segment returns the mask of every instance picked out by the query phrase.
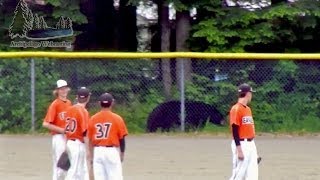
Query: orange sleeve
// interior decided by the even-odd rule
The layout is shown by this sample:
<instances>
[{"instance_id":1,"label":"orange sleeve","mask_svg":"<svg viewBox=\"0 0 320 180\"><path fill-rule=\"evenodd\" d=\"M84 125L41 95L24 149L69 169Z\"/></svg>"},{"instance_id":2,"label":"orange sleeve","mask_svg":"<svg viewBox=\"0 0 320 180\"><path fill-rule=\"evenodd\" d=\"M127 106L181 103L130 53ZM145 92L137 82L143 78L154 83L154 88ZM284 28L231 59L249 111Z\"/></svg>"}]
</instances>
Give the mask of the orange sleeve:
<instances>
[{"instance_id":1,"label":"orange sleeve","mask_svg":"<svg viewBox=\"0 0 320 180\"><path fill-rule=\"evenodd\" d=\"M86 110L86 124L87 130L89 128L90 116L89 112Z\"/></svg>"},{"instance_id":2,"label":"orange sleeve","mask_svg":"<svg viewBox=\"0 0 320 180\"><path fill-rule=\"evenodd\" d=\"M240 121L241 117L241 112L238 106L235 106L231 109L230 114L230 125L234 124L239 125L240 125L241 119Z\"/></svg>"},{"instance_id":3,"label":"orange sleeve","mask_svg":"<svg viewBox=\"0 0 320 180\"><path fill-rule=\"evenodd\" d=\"M93 139L94 129L92 128L93 124L93 119L91 118L88 123L88 130L87 128L88 131L87 132L89 140L92 141Z\"/></svg>"},{"instance_id":4,"label":"orange sleeve","mask_svg":"<svg viewBox=\"0 0 320 180\"><path fill-rule=\"evenodd\" d=\"M118 119L120 120L119 123L119 128L118 135L120 139L121 139L127 135L128 135L128 131L126 125L125 126L125 122L122 118Z\"/></svg>"},{"instance_id":5,"label":"orange sleeve","mask_svg":"<svg viewBox=\"0 0 320 180\"><path fill-rule=\"evenodd\" d=\"M56 107L55 103L52 103L49 107L46 115L44 121L49 123L53 123L55 119L56 113Z\"/></svg>"},{"instance_id":6,"label":"orange sleeve","mask_svg":"<svg viewBox=\"0 0 320 180\"><path fill-rule=\"evenodd\" d=\"M81 119L81 132L85 132L88 128L88 116L89 118L87 111L85 109L81 109L80 112L80 118L78 119Z\"/></svg>"}]
</instances>

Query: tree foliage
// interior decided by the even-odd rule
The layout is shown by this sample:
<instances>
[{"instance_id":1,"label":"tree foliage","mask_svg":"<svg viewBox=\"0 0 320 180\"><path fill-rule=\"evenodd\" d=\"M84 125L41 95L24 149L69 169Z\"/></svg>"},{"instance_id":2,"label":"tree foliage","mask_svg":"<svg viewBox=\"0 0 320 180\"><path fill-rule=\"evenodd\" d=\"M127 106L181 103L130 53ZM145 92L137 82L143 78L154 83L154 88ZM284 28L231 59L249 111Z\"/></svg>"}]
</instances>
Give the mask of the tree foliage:
<instances>
[{"instance_id":1,"label":"tree foliage","mask_svg":"<svg viewBox=\"0 0 320 180\"><path fill-rule=\"evenodd\" d=\"M202 44L202 46L193 46L193 50L202 50L212 52L246 52L250 51L275 52L283 52L287 49L298 48L304 49L302 44L298 42L319 38L319 16L320 4L318 1L306 0L301 0L294 3L280 3L260 10L250 11L246 9L235 7L236 8L227 7L221 8L221 5L217 4L208 4L202 7L200 11L204 11L199 18L193 28L193 34L191 38L192 42L196 44ZM275 45L277 47L271 47Z\"/></svg>"},{"instance_id":2,"label":"tree foliage","mask_svg":"<svg viewBox=\"0 0 320 180\"><path fill-rule=\"evenodd\" d=\"M257 91L253 98L252 107L258 131L285 131L289 130L308 131L317 131L320 127L319 118L320 114L319 101L320 64L315 61L255 61L219 60L205 61L197 60L192 63L193 70L192 77L193 81L186 82L186 99L191 100L197 100L216 105L223 114L227 115L231 104L236 101L236 91L237 85L243 82L249 82ZM189 49L194 51L221 52L296 52L320 52L319 44L320 6L319 1L303 0L292 3L280 1L274 3L268 7L253 11L238 7L229 7L223 6L220 0L169 0L165 2L173 2L178 11L185 11L193 7L197 8L197 17L192 23L192 30L189 39ZM116 111L123 114L131 131L143 131L147 117L154 107L165 100L162 88L163 80L159 74L158 61L151 62L143 60L94 60L78 61L54 60L36 61L36 112L37 122L39 126L45 113L46 109L53 97L51 93L57 79L62 78L68 80L72 88L72 94L70 98L74 99L75 90L81 86L88 86L93 92L93 98L89 108L94 113L93 107L97 107L95 103L100 93L107 91L112 92L116 99ZM30 65L28 60L9 60L0 62L0 95L2 100L0 107L0 132L22 128L29 129L30 125ZM48 13L27 13L29 25L24 28L30 28L30 23L39 28L47 26L63 28L73 28L71 23L82 24L87 22L87 18L80 11L80 0L65 1L61 0L47 0ZM9 30L18 0L4 0L0 9L0 36L4 38L0 39L0 50L5 51L13 50L2 44L10 42ZM171 95L172 99L179 99L179 90L172 88ZM21 13L19 24L23 22L24 18ZM172 73L177 69L170 65ZM101 22L106 17L99 17Z\"/></svg>"},{"instance_id":3,"label":"tree foliage","mask_svg":"<svg viewBox=\"0 0 320 180\"><path fill-rule=\"evenodd\" d=\"M29 14L29 10L26 3L22 0L20 0L18 3L14 12L14 16L11 24L9 28L9 34L11 38L15 38L18 37L22 38L26 36L26 34L29 29L29 24L28 26L29 21L28 20Z\"/></svg>"}]
</instances>

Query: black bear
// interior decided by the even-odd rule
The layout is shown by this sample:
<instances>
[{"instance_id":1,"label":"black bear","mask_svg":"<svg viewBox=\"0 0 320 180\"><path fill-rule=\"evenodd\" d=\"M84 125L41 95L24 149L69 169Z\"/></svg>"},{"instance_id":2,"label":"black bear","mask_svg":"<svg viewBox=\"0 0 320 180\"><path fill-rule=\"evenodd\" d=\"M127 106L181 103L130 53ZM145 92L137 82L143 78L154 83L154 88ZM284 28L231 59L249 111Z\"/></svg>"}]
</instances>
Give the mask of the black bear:
<instances>
[{"instance_id":1,"label":"black bear","mask_svg":"<svg viewBox=\"0 0 320 180\"><path fill-rule=\"evenodd\" d=\"M157 106L149 115L147 122L147 127L146 132L156 132L158 128L163 132L168 131L172 128L181 126L180 117L180 107L181 101L168 101ZM185 120L185 126L190 128L197 129L204 127L209 118L209 122L219 125L224 125L225 121L223 115L213 106L202 102L194 101L185 101L185 111L186 115Z\"/></svg>"}]
</instances>

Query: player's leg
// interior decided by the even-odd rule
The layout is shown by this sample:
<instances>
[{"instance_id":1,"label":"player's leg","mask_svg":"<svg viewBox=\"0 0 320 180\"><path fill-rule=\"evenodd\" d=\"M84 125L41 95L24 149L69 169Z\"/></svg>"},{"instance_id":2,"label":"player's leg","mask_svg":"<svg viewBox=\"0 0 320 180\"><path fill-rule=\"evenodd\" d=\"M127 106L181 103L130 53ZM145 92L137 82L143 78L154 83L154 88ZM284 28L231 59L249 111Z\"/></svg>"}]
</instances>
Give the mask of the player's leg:
<instances>
[{"instance_id":1,"label":"player's leg","mask_svg":"<svg viewBox=\"0 0 320 180\"><path fill-rule=\"evenodd\" d=\"M55 145L56 147L55 143L56 139L55 141L55 136L52 136L52 159L53 165L52 163L53 167L53 178L51 179L56 180L57 180L57 168L58 170L57 164L57 160L55 159L57 159L56 155L57 157L55 150Z\"/></svg>"},{"instance_id":2,"label":"player's leg","mask_svg":"<svg viewBox=\"0 0 320 180\"><path fill-rule=\"evenodd\" d=\"M64 170L57 167L57 163L61 155L65 150L65 138L63 135L59 134L55 135L54 135L52 139L53 151L53 180L63 180L65 177L66 173Z\"/></svg>"},{"instance_id":3,"label":"player's leg","mask_svg":"<svg viewBox=\"0 0 320 180\"><path fill-rule=\"evenodd\" d=\"M97 180L103 180L107 179L106 169L107 167L105 165L105 153L107 153L103 151L103 147L94 147L93 167L94 179Z\"/></svg>"},{"instance_id":4,"label":"player's leg","mask_svg":"<svg viewBox=\"0 0 320 180\"><path fill-rule=\"evenodd\" d=\"M122 165L120 158L119 150L116 148L106 148L107 152L106 154L107 156L106 162L108 170L107 172L108 176L107 180L123 180Z\"/></svg>"},{"instance_id":5,"label":"player's leg","mask_svg":"<svg viewBox=\"0 0 320 180\"><path fill-rule=\"evenodd\" d=\"M80 143L79 148L80 148L79 159L79 168L77 172L79 179L80 180L89 180L88 171L86 161L86 150L85 145L84 143Z\"/></svg>"},{"instance_id":6,"label":"player's leg","mask_svg":"<svg viewBox=\"0 0 320 180\"><path fill-rule=\"evenodd\" d=\"M254 141L250 143L250 148L249 146L250 150L250 159L248 165L247 173L246 174L246 180L258 180L258 168L257 157L258 159L256 147Z\"/></svg>"},{"instance_id":7,"label":"player's leg","mask_svg":"<svg viewBox=\"0 0 320 180\"><path fill-rule=\"evenodd\" d=\"M77 180L82 178L83 177L79 177L79 170L81 170L80 167L82 166L81 161L81 142L76 141L68 140L67 145L67 151L70 161L70 167L67 173L65 180Z\"/></svg>"},{"instance_id":8,"label":"player's leg","mask_svg":"<svg viewBox=\"0 0 320 180\"><path fill-rule=\"evenodd\" d=\"M90 179L89 177L89 173L88 169L89 171L88 167L89 168L87 160L87 155L85 150L84 155L84 160L83 167L84 171L83 169L84 173L83 172L84 176L84 180L89 180Z\"/></svg>"},{"instance_id":9,"label":"player's leg","mask_svg":"<svg viewBox=\"0 0 320 180\"><path fill-rule=\"evenodd\" d=\"M236 172L237 162L238 156L237 158L236 147L234 141L231 142L232 159L232 175L230 179L231 180L233 180L235 176Z\"/></svg>"},{"instance_id":10,"label":"player's leg","mask_svg":"<svg viewBox=\"0 0 320 180\"><path fill-rule=\"evenodd\" d=\"M242 160L236 159L236 168L235 168L233 180L243 180L246 176L247 171L250 158L250 152L248 144L249 143L251 142L242 141L241 144L242 151L244 155L244 159Z\"/></svg>"}]
</instances>

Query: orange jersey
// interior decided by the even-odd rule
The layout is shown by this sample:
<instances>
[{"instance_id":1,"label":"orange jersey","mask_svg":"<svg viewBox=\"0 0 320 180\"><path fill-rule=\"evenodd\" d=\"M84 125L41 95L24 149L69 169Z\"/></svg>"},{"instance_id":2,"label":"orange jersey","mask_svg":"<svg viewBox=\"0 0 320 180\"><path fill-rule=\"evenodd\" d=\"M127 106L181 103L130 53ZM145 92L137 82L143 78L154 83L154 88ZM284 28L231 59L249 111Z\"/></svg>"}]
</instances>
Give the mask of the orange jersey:
<instances>
[{"instance_id":1,"label":"orange jersey","mask_svg":"<svg viewBox=\"0 0 320 180\"><path fill-rule=\"evenodd\" d=\"M230 114L230 126L233 124L235 124L239 126L239 137L240 139L249 138L254 138L255 136L255 131L254 122L252 117L252 113L250 107L244 105L240 103L236 103L231 109Z\"/></svg>"},{"instance_id":2,"label":"orange jersey","mask_svg":"<svg viewBox=\"0 0 320 180\"><path fill-rule=\"evenodd\" d=\"M88 136L93 146L113 146L118 147L120 144L119 140L125 137L128 133L124 120L118 115L110 111L100 111L92 117L89 123L88 132Z\"/></svg>"},{"instance_id":3,"label":"orange jersey","mask_svg":"<svg viewBox=\"0 0 320 180\"><path fill-rule=\"evenodd\" d=\"M88 122L89 118L89 114L87 110L83 107L78 105L75 105L73 106L67 110L66 117L66 123L65 127L66 131L66 137L68 140L73 139L77 139L83 142L84 142L84 134L87 130Z\"/></svg>"},{"instance_id":4,"label":"orange jersey","mask_svg":"<svg viewBox=\"0 0 320 180\"><path fill-rule=\"evenodd\" d=\"M47 122L52 124L61 128L64 128L65 126L65 114L68 108L72 106L72 104L70 100L68 100L64 101L60 99L57 99L53 101L49 107L45 119L44 117L44 122ZM55 132L51 131L51 134L58 134Z\"/></svg>"}]
</instances>

